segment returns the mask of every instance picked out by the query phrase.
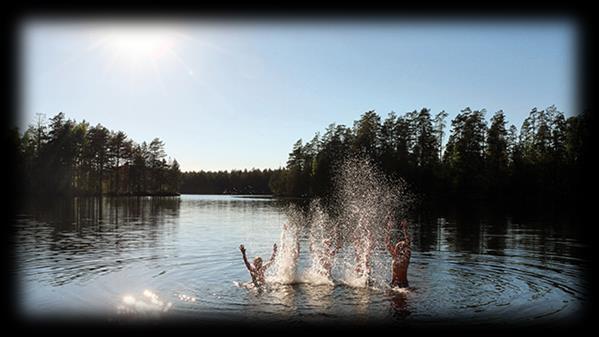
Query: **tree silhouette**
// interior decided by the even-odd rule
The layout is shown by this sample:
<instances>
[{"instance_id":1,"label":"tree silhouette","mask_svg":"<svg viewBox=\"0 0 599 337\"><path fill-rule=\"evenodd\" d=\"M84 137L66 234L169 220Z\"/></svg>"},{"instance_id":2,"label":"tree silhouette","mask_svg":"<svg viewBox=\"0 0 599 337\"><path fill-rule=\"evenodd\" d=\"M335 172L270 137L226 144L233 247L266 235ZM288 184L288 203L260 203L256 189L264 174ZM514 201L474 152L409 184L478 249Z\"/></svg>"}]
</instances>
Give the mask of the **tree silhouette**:
<instances>
[{"instance_id":1,"label":"tree silhouette","mask_svg":"<svg viewBox=\"0 0 599 337\"><path fill-rule=\"evenodd\" d=\"M401 115L391 111L383 121L373 109L361 115L350 128L344 125L330 124L322 135L317 132L311 140L305 143L300 139L292 146L285 168L259 170L203 171L181 173L179 163L167 157L164 142L157 137L149 142L136 143L121 131L111 131L100 124L95 126L67 119L62 112L47 120L43 114L38 114L36 120L21 134L16 129L11 133L10 143L17 155L16 166L21 174L20 184L27 193L33 195L171 195L179 193L206 193L269 194L299 197L330 196L336 173L347 158L353 156L366 156L387 175L404 179L421 198L441 201L478 200L523 207L544 207L581 200L578 191L583 185L581 178L588 148L586 141L589 137L588 112L567 118L553 105L543 110L533 107L519 129L509 124L502 110L495 112L487 124L484 110L463 109L453 118L447 140L444 145L447 112L441 111L432 118L430 109L414 110Z\"/></svg>"},{"instance_id":2,"label":"tree silhouette","mask_svg":"<svg viewBox=\"0 0 599 337\"><path fill-rule=\"evenodd\" d=\"M22 169L21 187L30 195L86 195L177 194L180 181L180 173L178 163L167 164L165 160L164 143L157 138L152 141L149 147L144 142L141 146L128 139L123 131L112 132L100 124L92 127L85 121L79 122L65 118L64 113L59 113L47 121L39 113L36 123L32 125L21 135L18 144L18 161Z\"/></svg>"}]
</instances>

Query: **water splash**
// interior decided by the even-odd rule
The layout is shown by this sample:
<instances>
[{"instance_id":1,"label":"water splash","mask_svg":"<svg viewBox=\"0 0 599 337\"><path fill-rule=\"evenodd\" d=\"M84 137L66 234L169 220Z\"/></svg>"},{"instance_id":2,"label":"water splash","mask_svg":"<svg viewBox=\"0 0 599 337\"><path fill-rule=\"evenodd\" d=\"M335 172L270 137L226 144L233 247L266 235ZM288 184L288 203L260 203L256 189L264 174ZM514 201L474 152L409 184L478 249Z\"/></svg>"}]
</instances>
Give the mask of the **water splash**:
<instances>
[{"instance_id":1,"label":"water splash","mask_svg":"<svg viewBox=\"0 0 599 337\"><path fill-rule=\"evenodd\" d=\"M331 220L329 215L321 205L321 201L318 199L312 201L309 206L308 217L308 240L310 251L310 258L311 264L309 268L302 276L303 282L320 285L333 285L332 270L336 259L336 255L342 244L338 229Z\"/></svg>"},{"instance_id":2,"label":"water splash","mask_svg":"<svg viewBox=\"0 0 599 337\"><path fill-rule=\"evenodd\" d=\"M401 179L390 180L367 159L358 157L348 158L336 173L334 180L334 191L326 203L319 199L312 200L305 210L292 204L286 211L289 222L284 225L279 242L281 248L271 275L269 281L287 284L299 282L314 284L326 284L333 285L335 279L349 286L360 288L369 286L377 288L385 287L390 276L389 261L385 247L385 239L388 233L387 222L390 216L397 218L404 217L412 198L405 188L405 184ZM309 249L309 267L302 273L297 272L300 243L300 239L305 236Z\"/></svg>"},{"instance_id":3,"label":"water splash","mask_svg":"<svg viewBox=\"0 0 599 337\"><path fill-rule=\"evenodd\" d=\"M385 286L390 275L390 268L385 243L388 229L386 225L391 215L397 218L405 217L412 198L401 179L391 180L366 158L354 157L346 160L337 173L335 179L335 191L332 205L337 213L337 225L342 235L345 251L342 267L342 282L348 285L356 287L381 287Z\"/></svg>"},{"instance_id":4,"label":"water splash","mask_svg":"<svg viewBox=\"0 0 599 337\"><path fill-rule=\"evenodd\" d=\"M292 205L287 211L288 222L283 225L283 230L280 237L278 247L278 253L275 259L273 267L267 271L266 277L267 281L272 283L289 284L298 282L297 275L297 264L299 259L300 249L300 230L305 220L301 210Z\"/></svg>"}]
</instances>

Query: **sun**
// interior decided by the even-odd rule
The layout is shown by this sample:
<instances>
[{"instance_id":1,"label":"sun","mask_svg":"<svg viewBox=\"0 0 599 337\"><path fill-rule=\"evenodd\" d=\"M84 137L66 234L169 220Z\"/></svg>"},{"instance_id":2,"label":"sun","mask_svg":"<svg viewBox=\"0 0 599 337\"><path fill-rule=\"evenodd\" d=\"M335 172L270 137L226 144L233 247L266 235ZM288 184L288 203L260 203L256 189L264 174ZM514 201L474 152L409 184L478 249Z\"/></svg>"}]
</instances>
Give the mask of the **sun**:
<instances>
[{"instance_id":1,"label":"sun","mask_svg":"<svg viewBox=\"0 0 599 337\"><path fill-rule=\"evenodd\" d=\"M104 39L104 46L112 51L115 57L123 58L131 62L137 63L147 61L155 61L173 50L176 40L174 34L166 30L152 28L134 27L121 27L107 31Z\"/></svg>"},{"instance_id":2,"label":"sun","mask_svg":"<svg viewBox=\"0 0 599 337\"><path fill-rule=\"evenodd\" d=\"M124 84L133 91L145 90L140 88L158 87L162 93L168 94L170 80L181 74L192 80L196 80L196 72L189 66L180 52L188 48L196 41L183 26L164 24L131 22L133 23L114 23L97 25L91 31L90 38L90 44L85 52L99 55L102 79L118 79L120 84Z\"/></svg>"}]
</instances>

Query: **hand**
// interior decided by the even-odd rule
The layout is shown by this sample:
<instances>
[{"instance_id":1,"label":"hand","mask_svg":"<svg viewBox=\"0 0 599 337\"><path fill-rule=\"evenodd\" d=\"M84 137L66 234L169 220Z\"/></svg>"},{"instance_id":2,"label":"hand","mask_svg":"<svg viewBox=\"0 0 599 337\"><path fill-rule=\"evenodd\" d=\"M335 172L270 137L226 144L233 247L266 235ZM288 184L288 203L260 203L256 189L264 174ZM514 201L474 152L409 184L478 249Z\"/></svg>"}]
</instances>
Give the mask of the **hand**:
<instances>
[{"instance_id":1,"label":"hand","mask_svg":"<svg viewBox=\"0 0 599 337\"><path fill-rule=\"evenodd\" d=\"M242 253L245 253L245 248L243 244L241 244L239 248Z\"/></svg>"}]
</instances>

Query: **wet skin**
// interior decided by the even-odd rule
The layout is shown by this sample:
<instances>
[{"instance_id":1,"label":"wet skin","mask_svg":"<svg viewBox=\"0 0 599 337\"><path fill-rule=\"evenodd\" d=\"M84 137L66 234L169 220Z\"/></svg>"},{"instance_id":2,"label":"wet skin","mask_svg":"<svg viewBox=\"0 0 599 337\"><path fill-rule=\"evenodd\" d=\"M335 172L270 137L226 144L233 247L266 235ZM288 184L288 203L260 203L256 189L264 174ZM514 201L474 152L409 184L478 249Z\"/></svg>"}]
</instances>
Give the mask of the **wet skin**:
<instances>
[{"instance_id":1,"label":"wet skin","mask_svg":"<svg viewBox=\"0 0 599 337\"><path fill-rule=\"evenodd\" d=\"M251 263L248 262L244 245L242 244L240 248L244 262L252 278L252 281L256 287L262 287L265 283L265 272L272 264L276 256L277 250L277 246L275 243L273 246L273 253L271 257L267 262L263 264L261 258L259 257L254 258L253 262Z\"/></svg>"},{"instance_id":2,"label":"wet skin","mask_svg":"<svg viewBox=\"0 0 599 337\"><path fill-rule=\"evenodd\" d=\"M390 233L393 220L390 220L388 224L387 248L392 257L392 276L391 287L408 287L409 285L407 277L407 273L411 254L411 244L408 231L407 230L407 223L405 220L401 221L400 225L403 235L403 239L399 241L394 245L390 242Z\"/></svg>"}]
</instances>

